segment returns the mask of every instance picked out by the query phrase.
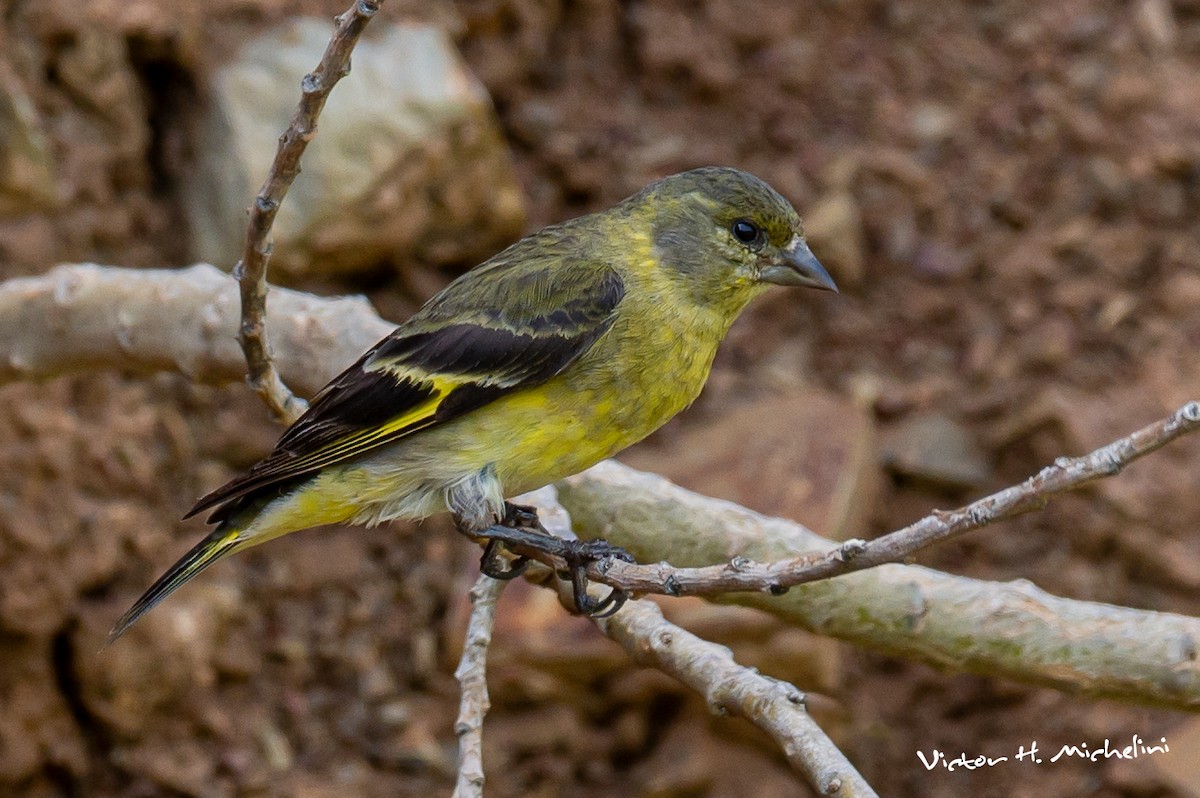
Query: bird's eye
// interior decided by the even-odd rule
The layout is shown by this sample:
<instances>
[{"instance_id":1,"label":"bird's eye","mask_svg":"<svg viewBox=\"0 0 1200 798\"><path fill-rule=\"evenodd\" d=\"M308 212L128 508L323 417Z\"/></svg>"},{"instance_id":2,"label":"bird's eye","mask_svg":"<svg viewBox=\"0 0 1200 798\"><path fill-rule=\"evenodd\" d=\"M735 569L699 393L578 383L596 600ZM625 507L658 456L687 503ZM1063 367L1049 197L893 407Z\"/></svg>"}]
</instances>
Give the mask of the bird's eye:
<instances>
[{"instance_id":1,"label":"bird's eye","mask_svg":"<svg viewBox=\"0 0 1200 798\"><path fill-rule=\"evenodd\" d=\"M764 238L762 230L756 224L744 219L739 219L734 222L730 228L733 236L740 242L749 246L757 246L762 244Z\"/></svg>"}]
</instances>

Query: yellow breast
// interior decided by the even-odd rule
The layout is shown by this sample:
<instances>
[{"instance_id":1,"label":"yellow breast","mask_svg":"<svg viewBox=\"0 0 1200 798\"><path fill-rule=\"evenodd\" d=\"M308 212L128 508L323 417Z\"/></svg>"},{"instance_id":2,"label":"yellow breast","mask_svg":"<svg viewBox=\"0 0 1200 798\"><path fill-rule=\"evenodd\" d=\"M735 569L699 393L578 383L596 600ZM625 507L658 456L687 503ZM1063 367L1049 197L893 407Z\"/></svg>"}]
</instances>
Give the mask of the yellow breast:
<instances>
[{"instance_id":1,"label":"yellow breast","mask_svg":"<svg viewBox=\"0 0 1200 798\"><path fill-rule=\"evenodd\" d=\"M516 393L457 421L457 441L469 441L456 456L467 467L493 466L508 496L524 492L578 472L645 438L696 399L706 380L717 349L731 319L665 299L670 285L647 282L628 292L613 326L581 360L542 386Z\"/></svg>"}]
</instances>

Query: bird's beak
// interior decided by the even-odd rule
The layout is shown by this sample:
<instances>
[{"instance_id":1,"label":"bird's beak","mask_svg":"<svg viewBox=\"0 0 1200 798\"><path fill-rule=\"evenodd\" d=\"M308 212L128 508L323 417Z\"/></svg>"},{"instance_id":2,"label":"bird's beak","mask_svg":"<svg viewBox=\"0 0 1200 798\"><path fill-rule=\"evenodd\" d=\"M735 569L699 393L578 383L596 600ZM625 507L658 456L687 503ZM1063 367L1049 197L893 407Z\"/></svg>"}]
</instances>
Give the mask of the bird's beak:
<instances>
[{"instance_id":1,"label":"bird's beak","mask_svg":"<svg viewBox=\"0 0 1200 798\"><path fill-rule=\"evenodd\" d=\"M765 282L788 286L802 286L838 292L838 288L829 274L812 252L802 237L796 236L782 253L778 261L762 271L760 279Z\"/></svg>"}]
</instances>

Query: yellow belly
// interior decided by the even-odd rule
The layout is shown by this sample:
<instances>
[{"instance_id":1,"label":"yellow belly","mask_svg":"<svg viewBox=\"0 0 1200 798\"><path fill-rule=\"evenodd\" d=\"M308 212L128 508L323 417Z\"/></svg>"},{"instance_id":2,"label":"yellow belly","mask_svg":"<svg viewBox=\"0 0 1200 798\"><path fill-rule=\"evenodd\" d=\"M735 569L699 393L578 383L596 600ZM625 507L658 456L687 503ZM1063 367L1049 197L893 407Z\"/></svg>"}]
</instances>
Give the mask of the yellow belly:
<instances>
[{"instance_id":1,"label":"yellow belly","mask_svg":"<svg viewBox=\"0 0 1200 798\"><path fill-rule=\"evenodd\" d=\"M635 383L608 383L602 387L593 385L573 385L570 379L556 379L542 388L500 400L490 409L459 420L454 437L457 451L447 454L464 467L481 468L491 464L507 494L516 495L585 469L644 438L692 402L703 385L703 377L668 373L655 380L639 380Z\"/></svg>"}]
</instances>

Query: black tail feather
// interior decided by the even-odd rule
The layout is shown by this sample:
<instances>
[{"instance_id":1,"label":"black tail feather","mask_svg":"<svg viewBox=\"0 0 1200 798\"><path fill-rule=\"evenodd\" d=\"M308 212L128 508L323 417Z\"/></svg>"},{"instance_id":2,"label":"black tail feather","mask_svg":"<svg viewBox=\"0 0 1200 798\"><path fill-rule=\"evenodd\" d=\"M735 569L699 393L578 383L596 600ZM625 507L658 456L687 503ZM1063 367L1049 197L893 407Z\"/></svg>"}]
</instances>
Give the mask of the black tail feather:
<instances>
[{"instance_id":1,"label":"black tail feather","mask_svg":"<svg viewBox=\"0 0 1200 798\"><path fill-rule=\"evenodd\" d=\"M178 561L151 586L118 621L109 634L105 645L111 645L144 615L177 589L215 562L231 552L239 537L239 531L223 525L216 528Z\"/></svg>"}]
</instances>

